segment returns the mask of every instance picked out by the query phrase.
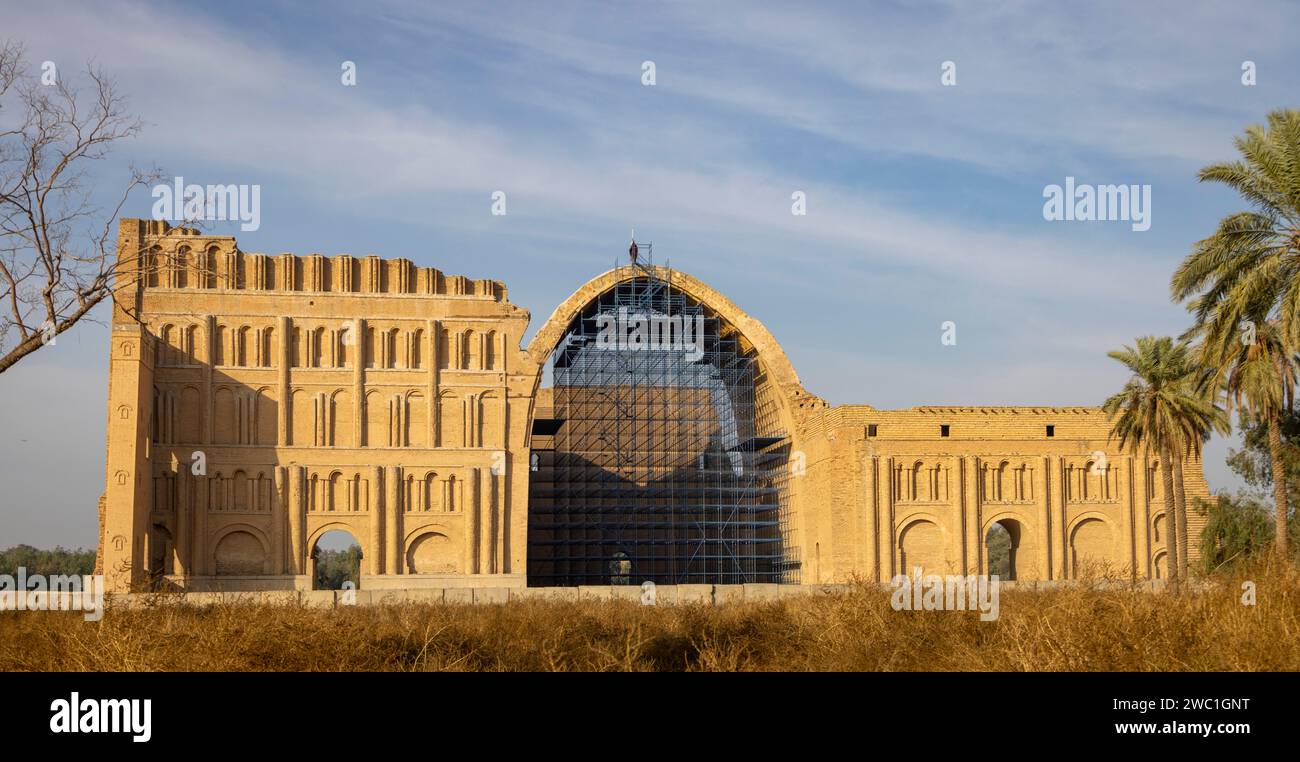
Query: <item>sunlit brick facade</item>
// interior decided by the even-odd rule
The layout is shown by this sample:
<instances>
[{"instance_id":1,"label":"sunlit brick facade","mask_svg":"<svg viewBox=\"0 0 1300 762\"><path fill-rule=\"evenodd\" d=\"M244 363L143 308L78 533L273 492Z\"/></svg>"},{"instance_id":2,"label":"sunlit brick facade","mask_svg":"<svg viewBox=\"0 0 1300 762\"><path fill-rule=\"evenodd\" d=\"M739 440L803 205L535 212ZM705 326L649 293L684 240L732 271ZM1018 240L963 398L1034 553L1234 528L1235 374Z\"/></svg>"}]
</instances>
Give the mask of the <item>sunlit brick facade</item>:
<instances>
[{"instance_id":1,"label":"sunlit brick facade","mask_svg":"<svg viewBox=\"0 0 1300 762\"><path fill-rule=\"evenodd\" d=\"M804 389L781 347L764 326L710 287L683 273L645 267L612 269L580 287L522 347L530 312L510 303L503 282L467 278L379 257L267 255L240 251L235 240L128 218L121 221L119 241L123 274L111 331L106 487L99 550L111 591L163 584L184 589L310 589L317 540L329 530L347 530L362 548L362 588L517 587L527 585L530 481L538 472L537 453L558 427L542 372L576 314L628 278L661 278L703 305L757 358L756 403L770 421L784 458L779 486L767 485L782 514L782 581L807 583L882 580L911 569L968 574L987 570L985 536L995 522L1010 533L1015 578L1053 580L1100 574L1140 580L1159 576L1167 530L1156 463L1122 453L1107 439L1108 423L1096 407L934 407L882 410L856 404L832 407ZM1209 494L1198 462L1183 466L1188 501ZM1189 509L1193 537L1204 521Z\"/></svg>"}]
</instances>

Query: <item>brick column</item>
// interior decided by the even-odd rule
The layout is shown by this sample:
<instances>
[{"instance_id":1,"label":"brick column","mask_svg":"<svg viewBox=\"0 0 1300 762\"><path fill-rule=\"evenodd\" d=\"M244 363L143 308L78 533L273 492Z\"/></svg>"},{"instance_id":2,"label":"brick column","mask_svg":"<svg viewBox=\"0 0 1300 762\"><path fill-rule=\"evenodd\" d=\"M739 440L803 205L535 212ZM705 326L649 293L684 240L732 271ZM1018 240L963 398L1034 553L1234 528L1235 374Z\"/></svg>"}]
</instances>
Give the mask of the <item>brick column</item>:
<instances>
[{"instance_id":1,"label":"brick column","mask_svg":"<svg viewBox=\"0 0 1300 762\"><path fill-rule=\"evenodd\" d=\"M190 467L188 463L181 461L178 465L176 476L177 495L175 537L175 546L177 566L176 572L183 576L190 575L192 567L190 551L191 545L191 531L190 526L192 506Z\"/></svg>"},{"instance_id":2,"label":"brick column","mask_svg":"<svg viewBox=\"0 0 1300 762\"><path fill-rule=\"evenodd\" d=\"M274 491L270 508L272 517L271 530L272 560L272 567L275 574L286 574L286 536L288 529L289 518L286 469L282 467L275 467L273 472L274 484Z\"/></svg>"},{"instance_id":3,"label":"brick column","mask_svg":"<svg viewBox=\"0 0 1300 762\"><path fill-rule=\"evenodd\" d=\"M352 375L353 392L352 397L352 413L353 425L352 438L353 446L362 447L366 417L365 404L365 364L364 360L366 323L364 319L359 318L354 320L351 329L353 333L353 344L351 353L353 362Z\"/></svg>"},{"instance_id":4,"label":"brick column","mask_svg":"<svg viewBox=\"0 0 1300 762\"><path fill-rule=\"evenodd\" d=\"M383 541L384 513L382 505L382 474L383 468L375 465L371 469L368 490L368 509L370 513L370 532L369 547L366 552L370 573L375 575L384 574L384 545Z\"/></svg>"},{"instance_id":5,"label":"brick column","mask_svg":"<svg viewBox=\"0 0 1300 762\"><path fill-rule=\"evenodd\" d=\"M384 473L385 491L384 511L385 517L385 573L391 575L400 574L402 569L401 557L402 553L401 543L402 509L400 504L401 470L396 466L387 466Z\"/></svg>"},{"instance_id":6,"label":"brick column","mask_svg":"<svg viewBox=\"0 0 1300 762\"><path fill-rule=\"evenodd\" d=\"M1141 577L1138 564L1137 544L1138 530L1134 508L1134 501L1132 473L1133 464L1131 456L1121 459L1115 458L1121 464L1116 479L1121 511L1121 517L1124 527L1124 546L1128 551L1130 571L1130 578L1135 580Z\"/></svg>"},{"instance_id":7,"label":"brick column","mask_svg":"<svg viewBox=\"0 0 1300 762\"><path fill-rule=\"evenodd\" d=\"M282 446L290 444L291 434L291 414L292 398L290 380L292 333L293 328L291 318L281 317L279 322L280 328L279 355L277 374L280 402L277 427L277 443Z\"/></svg>"},{"instance_id":8,"label":"brick column","mask_svg":"<svg viewBox=\"0 0 1300 762\"><path fill-rule=\"evenodd\" d=\"M480 477L478 468L468 470L468 482L465 488L468 505L466 527L466 573L471 574L479 573L479 558L480 508L481 504L480 495Z\"/></svg>"},{"instance_id":9,"label":"brick column","mask_svg":"<svg viewBox=\"0 0 1300 762\"><path fill-rule=\"evenodd\" d=\"M492 573L504 573L505 557L504 553L506 528L504 520L505 502L505 492L507 481L507 472L504 464L500 473L492 477L493 486L492 521L493 552L492 565Z\"/></svg>"},{"instance_id":10,"label":"brick column","mask_svg":"<svg viewBox=\"0 0 1300 762\"><path fill-rule=\"evenodd\" d=\"M480 542L479 557L479 572L487 574L494 573L494 560L493 556L496 529L494 484L496 478L489 469L485 473L480 470L479 529Z\"/></svg>"},{"instance_id":11,"label":"brick column","mask_svg":"<svg viewBox=\"0 0 1300 762\"><path fill-rule=\"evenodd\" d=\"M424 354L429 365L429 375L427 399L427 432L425 440L431 448L440 444L437 440L439 407L438 403L440 362L438 351L438 338L440 330L440 320L428 320L427 325L427 350Z\"/></svg>"},{"instance_id":12,"label":"brick column","mask_svg":"<svg viewBox=\"0 0 1300 762\"><path fill-rule=\"evenodd\" d=\"M863 553L866 557L866 563L863 572L868 574L877 582L883 581L881 574L881 562L879 550L879 515L880 511L879 498L879 457L870 454L865 461L866 477L866 491L864 507L864 530L862 539Z\"/></svg>"},{"instance_id":13,"label":"brick column","mask_svg":"<svg viewBox=\"0 0 1300 762\"><path fill-rule=\"evenodd\" d=\"M207 517L210 495L209 478L205 475L196 475L193 480L194 500L194 508L192 525L193 529L193 535L191 549L191 562L192 573L199 576L207 575L213 573L208 561L207 534Z\"/></svg>"},{"instance_id":14,"label":"brick column","mask_svg":"<svg viewBox=\"0 0 1300 762\"><path fill-rule=\"evenodd\" d=\"M201 434L203 444L211 444L214 440L214 400L213 377L218 345L217 328L217 320L215 316L209 315L205 317L207 341L207 362L202 365L203 381L203 430Z\"/></svg>"},{"instance_id":15,"label":"brick column","mask_svg":"<svg viewBox=\"0 0 1300 762\"><path fill-rule=\"evenodd\" d=\"M964 539L963 558L964 574L979 574L984 566L983 557L983 538L981 533L982 519L982 507L980 501L980 484L982 464L980 457L972 456L960 460L963 464L961 471L963 484L962 535Z\"/></svg>"},{"instance_id":16,"label":"brick column","mask_svg":"<svg viewBox=\"0 0 1300 762\"><path fill-rule=\"evenodd\" d=\"M1050 459L1045 457L1040 460L1034 479L1035 500L1041 505L1041 511L1036 522L1034 541L1037 547L1038 580L1049 580L1053 578L1052 574L1051 529L1049 485L1051 481L1050 474Z\"/></svg>"},{"instance_id":17,"label":"brick column","mask_svg":"<svg viewBox=\"0 0 1300 762\"><path fill-rule=\"evenodd\" d=\"M885 492L885 508L882 512L882 524L881 531L883 558L882 567L887 573L887 579L892 579L897 573L898 559L895 520L895 459L891 457L887 459L888 476Z\"/></svg>"},{"instance_id":18,"label":"brick column","mask_svg":"<svg viewBox=\"0 0 1300 762\"><path fill-rule=\"evenodd\" d=\"M292 574L299 575L307 573L305 565L305 542L304 531L306 502L304 493L305 475L305 467L294 465L289 467L289 502L290 570Z\"/></svg>"},{"instance_id":19,"label":"brick column","mask_svg":"<svg viewBox=\"0 0 1300 762\"><path fill-rule=\"evenodd\" d=\"M1142 492L1138 510L1143 530L1142 534L1145 540L1139 551L1142 557L1141 566L1145 571L1148 578L1154 578L1154 571L1151 561L1153 553L1153 539L1151 530L1153 514L1151 496L1154 491L1152 482L1156 479L1149 467L1150 462L1145 450L1142 459L1142 477L1137 481Z\"/></svg>"},{"instance_id":20,"label":"brick column","mask_svg":"<svg viewBox=\"0 0 1300 762\"><path fill-rule=\"evenodd\" d=\"M1065 469L1064 458L1055 454L1051 459L1051 481L1049 511L1052 521L1052 543L1054 550L1054 579L1065 579L1069 578L1069 548L1065 504L1066 500Z\"/></svg>"}]
</instances>

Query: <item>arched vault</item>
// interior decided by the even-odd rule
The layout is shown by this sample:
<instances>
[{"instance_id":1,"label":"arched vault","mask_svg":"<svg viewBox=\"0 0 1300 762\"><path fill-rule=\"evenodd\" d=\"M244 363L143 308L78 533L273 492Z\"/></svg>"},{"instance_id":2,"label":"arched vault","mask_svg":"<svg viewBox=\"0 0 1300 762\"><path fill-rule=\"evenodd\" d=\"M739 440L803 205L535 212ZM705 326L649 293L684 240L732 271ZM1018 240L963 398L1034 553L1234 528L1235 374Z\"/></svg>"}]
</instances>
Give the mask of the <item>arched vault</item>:
<instances>
[{"instance_id":1,"label":"arched vault","mask_svg":"<svg viewBox=\"0 0 1300 762\"><path fill-rule=\"evenodd\" d=\"M767 328L758 320L745 312L720 292L689 274L659 266L623 267L607 271L585 283L559 305L531 341L526 351L529 357L539 368L543 367L576 316L590 303L622 282L649 276L669 282L673 287L708 307L733 326L756 351L760 365L778 395L782 418L791 434L795 433L795 422L802 418L801 412L827 406L823 400L807 392L784 350Z\"/></svg>"},{"instance_id":2,"label":"arched vault","mask_svg":"<svg viewBox=\"0 0 1300 762\"><path fill-rule=\"evenodd\" d=\"M633 577L669 584L797 581L799 566L789 458L799 447L799 421L826 403L806 393L785 351L765 327L716 290L692 276L661 267L630 266L607 271L585 283L558 306L524 351L537 371L537 386L549 369L553 385L547 394L533 394L554 417L529 421L541 462L530 480L528 583L544 585L627 584ZM606 340L612 314L641 328L649 315L679 318L677 332L688 336L689 347L644 343L613 346Z\"/></svg>"}]
</instances>

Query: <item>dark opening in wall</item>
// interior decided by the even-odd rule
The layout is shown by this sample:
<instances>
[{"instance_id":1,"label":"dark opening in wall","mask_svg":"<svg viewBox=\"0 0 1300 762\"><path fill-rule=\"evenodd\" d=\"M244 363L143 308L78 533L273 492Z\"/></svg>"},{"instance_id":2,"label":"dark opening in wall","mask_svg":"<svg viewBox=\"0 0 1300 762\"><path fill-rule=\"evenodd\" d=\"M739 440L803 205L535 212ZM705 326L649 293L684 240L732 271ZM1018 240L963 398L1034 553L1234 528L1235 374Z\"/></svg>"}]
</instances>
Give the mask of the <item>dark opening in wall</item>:
<instances>
[{"instance_id":1,"label":"dark opening in wall","mask_svg":"<svg viewBox=\"0 0 1300 762\"><path fill-rule=\"evenodd\" d=\"M1046 425L1046 437L1054 437L1054 425Z\"/></svg>"},{"instance_id":2,"label":"dark opening in wall","mask_svg":"<svg viewBox=\"0 0 1300 762\"><path fill-rule=\"evenodd\" d=\"M878 430L877 424L869 424L867 433L868 437L876 437Z\"/></svg>"},{"instance_id":3,"label":"dark opening in wall","mask_svg":"<svg viewBox=\"0 0 1300 762\"><path fill-rule=\"evenodd\" d=\"M941 430L941 437L949 437L950 433L950 425L944 424L940 426Z\"/></svg>"}]
</instances>

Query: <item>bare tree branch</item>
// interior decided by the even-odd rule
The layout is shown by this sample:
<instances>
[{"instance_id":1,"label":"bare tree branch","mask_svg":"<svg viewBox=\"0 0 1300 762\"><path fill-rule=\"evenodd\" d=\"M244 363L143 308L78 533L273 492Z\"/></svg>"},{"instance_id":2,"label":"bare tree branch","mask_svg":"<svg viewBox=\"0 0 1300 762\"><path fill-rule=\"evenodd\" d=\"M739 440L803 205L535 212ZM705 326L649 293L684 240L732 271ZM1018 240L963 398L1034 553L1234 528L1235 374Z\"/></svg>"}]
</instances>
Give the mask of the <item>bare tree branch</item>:
<instances>
[{"instance_id":1,"label":"bare tree branch","mask_svg":"<svg viewBox=\"0 0 1300 762\"><path fill-rule=\"evenodd\" d=\"M0 373L66 331L112 295L118 284L142 273L123 273L116 248L116 220L133 190L158 182L161 172L132 167L124 189L107 218L95 204L85 175L90 165L106 157L114 143L138 135L143 123L128 112L125 99L117 94L113 81L102 70L87 67L88 90L84 92L61 76L48 85L25 73L24 48L16 42L0 44ZM128 263L144 261L139 251L121 261Z\"/></svg>"}]
</instances>

